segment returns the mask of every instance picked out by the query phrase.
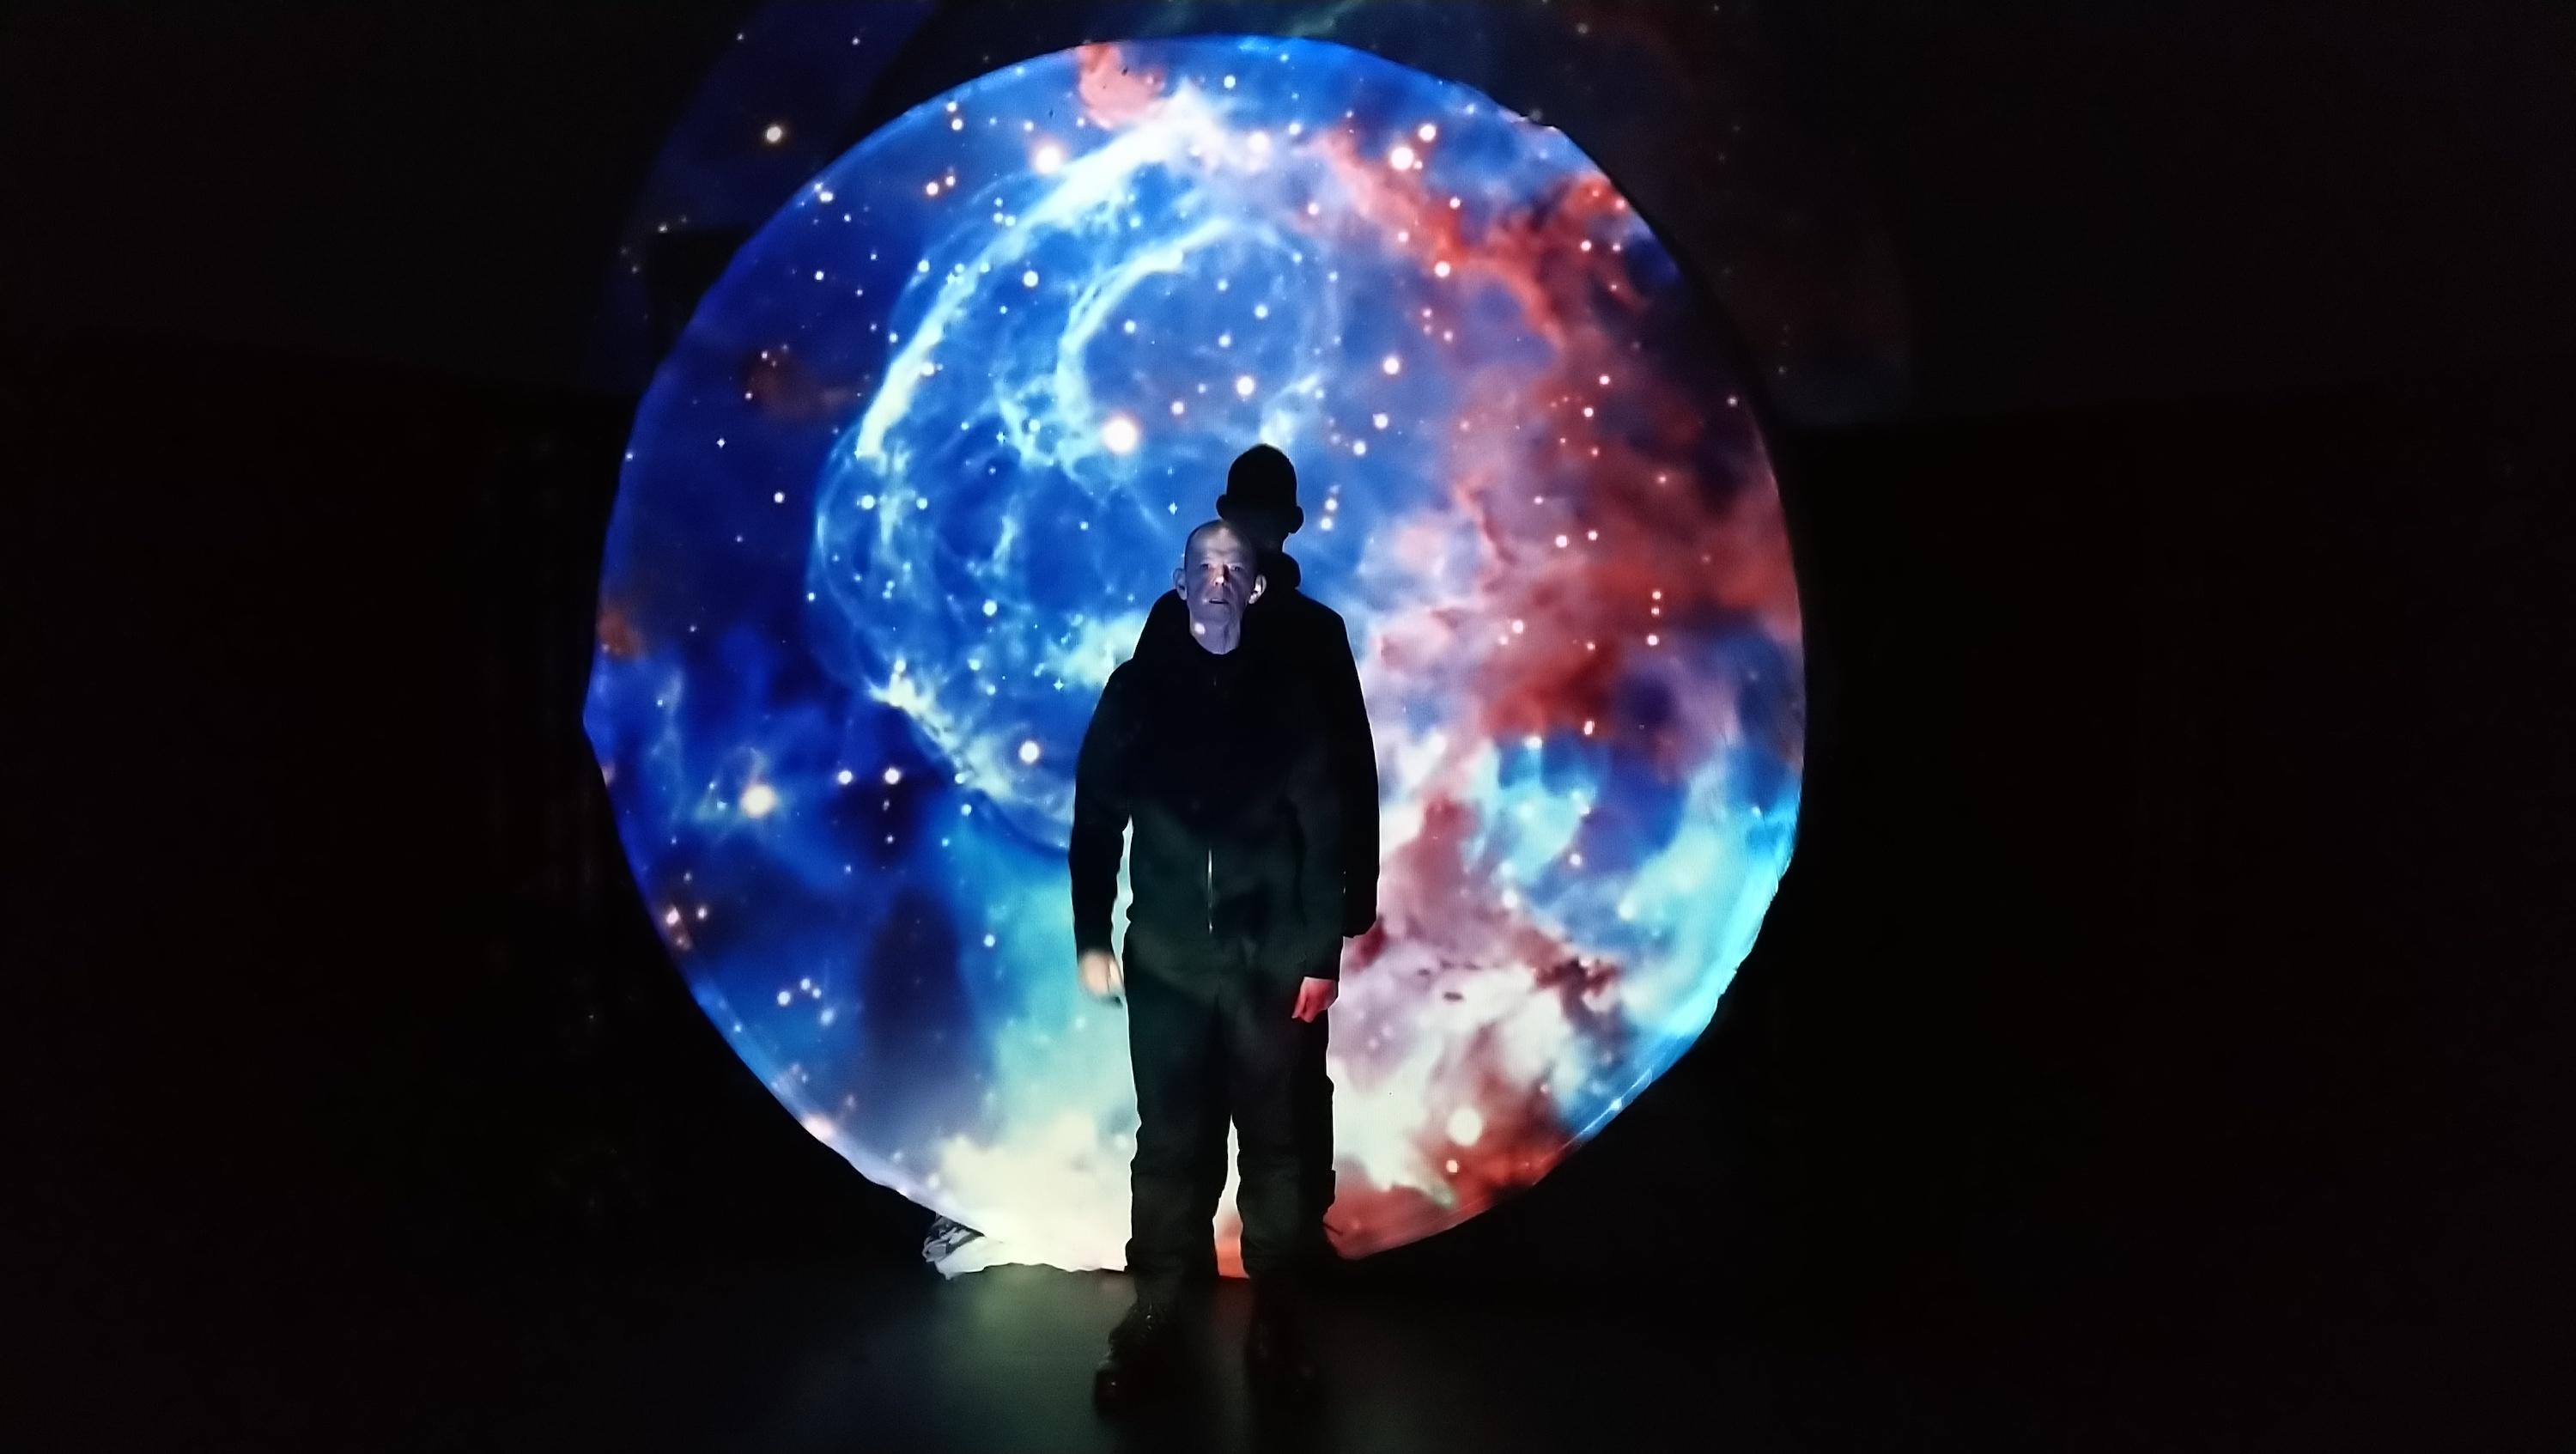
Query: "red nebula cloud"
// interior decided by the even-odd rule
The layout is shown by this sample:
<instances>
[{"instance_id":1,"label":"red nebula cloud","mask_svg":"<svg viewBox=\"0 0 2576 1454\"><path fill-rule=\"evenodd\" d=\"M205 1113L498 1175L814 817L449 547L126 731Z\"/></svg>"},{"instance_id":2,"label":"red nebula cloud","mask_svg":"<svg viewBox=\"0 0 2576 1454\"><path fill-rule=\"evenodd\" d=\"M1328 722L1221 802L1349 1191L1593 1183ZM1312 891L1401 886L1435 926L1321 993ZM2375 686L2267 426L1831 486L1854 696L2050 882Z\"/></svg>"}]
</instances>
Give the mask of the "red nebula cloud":
<instances>
[{"instance_id":1,"label":"red nebula cloud","mask_svg":"<svg viewBox=\"0 0 2576 1454\"><path fill-rule=\"evenodd\" d=\"M1096 124L1114 129L1144 116L1165 94L1167 78L1159 69L1134 70L1122 57L1122 51L1112 44L1092 44L1077 49L1078 94L1089 118Z\"/></svg>"},{"instance_id":2,"label":"red nebula cloud","mask_svg":"<svg viewBox=\"0 0 2576 1454\"><path fill-rule=\"evenodd\" d=\"M1467 996L1474 978L1528 965L1538 995L1554 997L1571 1037L1597 1059L1621 1055L1627 1026L1610 1003L1622 971L1614 961L1585 956L1502 897L1487 867L1466 859L1480 821L1476 808L1446 793L1426 802L1422 832L1393 851L1381 879L1381 923L1345 957L1344 976L1372 1017L1358 1022L1375 1033L1339 1039L1337 1060L1363 1083L1380 1079L1427 1034L1405 1023ZM1448 1112L1427 1116L1412 1143L1419 1160L1442 1178L1446 1196L1467 1203L1485 1202L1537 1181L1562 1151L1566 1133L1548 1086L1503 1063L1503 1024L1486 1024L1446 1051L1429 1079L1450 1110L1472 1108L1481 1123L1465 1143L1451 1140ZM1424 1191L1408 1187L1382 1188L1346 1173L1331 1221L1337 1245L1354 1254L1389 1244L1401 1228L1422 1225ZM1372 992L1371 978L1392 975L1403 981L1396 993Z\"/></svg>"},{"instance_id":3,"label":"red nebula cloud","mask_svg":"<svg viewBox=\"0 0 2576 1454\"><path fill-rule=\"evenodd\" d=\"M597 621L597 637L603 653L613 660L630 661L641 659L646 653L643 635L621 605L615 602L603 602Z\"/></svg>"},{"instance_id":4,"label":"red nebula cloud","mask_svg":"<svg viewBox=\"0 0 2576 1454\"><path fill-rule=\"evenodd\" d=\"M1345 127L1318 139L1352 212L1305 225L1318 232L1356 227L1418 253L1425 271L1462 290L1493 286L1513 300L1530 335L1549 346L1550 364L1539 378L1468 389L1448 493L1482 547L1472 603L1430 611L1375 647L1390 672L1464 655L1477 664L1468 734L1498 740L1595 728L1680 779L1741 731L1730 698L1697 690L1689 648L1710 630L1752 627L1793 646L1802 628L1777 491L1756 436L1731 399L1709 396L1637 358L1627 329L1604 327L1647 307L1615 240L1629 231L1626 204L1602 177L1589 177L1468 233L1469 210L1373 154ZM1370 1033L1336 1039L1336 1060L1363 1084L1379 1079L1424 1038L1411 1021L1472 995L1479 977L1526 967L1584 1061L1617 1061L1629 1030L1616 1005L1622 966L1587 956L1532 920L1486 863L1469 861L1480 818L1459 782L1436 779L1426 789L1420 833L1391 851L1381 879L1381 923L1345 957L1346 992ZM1441 1222L1535 1182L1561 1154L1567 1133L1549 1083L1505 1062L1506 1024L1495 1022L1445 1052L1429 1079L1441 1103L1411 1137L1411 1150L1440 1186L1378 1186L1345 1170L1329 1224L1346 1254L1375 1250L1400 1229ZM1676 710L1652 725L1616 720L1623 685L1659 675L1673 683ZM1450 547L1431 532L1394 544L1436 575ZM1372 991L1381 976L1398 992Z\"/></svg>"},{"instance_id":5,"label":"red nebula cloud","mask_svg":"<svg viewBox=\"0 0 2576 1454\"><path fill-rule=\"evenodd\" d=\"M1470 1091L1467 1100L1484 1122L1471 1144L1452 1141L1443 1124L1425 1124L1414 1142L1417 1150L1430 1164L1445 1167L1454 1160L1457 1169L1448 1172L1450 1191L1459 1201L1474 1204L1492 1201L1536 1183L1560 1157L1566 1132L1551 1098L1537 1086L1513 1083L1495 1068L1489 1042L1496 1033L1490 1028L1479 1033L1469 1045L1460 1076Z\"/></svg>"},{"instance_id":6,"label":"red nebula cloud","mask_svg":"<svg viewBox=\"0 0 2576 1454\"><path fill-rule=\"evenodd\" d=\"M865 374L853 382L840 383L823 380L799 360L787 344L774 344L743 360L739 377L744 393L764 415L779 421L797 423L839 423L875 383L873 374Z\"/></svg>"},{"instance_id":7,"label":"red nebula cloud","mask_svg":"<svg viewBox=\"0 0 2576 1454\"><path fill-rule=\"evenodd\" d=\"M1346 999L1366 999L1370 1015L1336 1031L1336 1057L1345 1073L1363 1084L1384 1076L1426 1033L1397 1022L1465 997L1464 985L1503 966L1532 965L1537 992L1554 997L1573 1037L1598 1059L1614 1060L1624 1053L1625 1023L1609 1002L1621 973L1616 962L1585 956L1501 900L1487 875L1463 856L1479 821L1474 807L1442 794L1427 803L1423 831L1392 854L1382 877L1381 922L1345 956ZM1411 1185L1378 1186L1345 1166L1327 1224L1334 1242L1347 1255L1362 1255L1408 1238L1413 1228L1457 1219L1438 1202L1479 1206L1537 1182L1561 1155L1567 1133L1546 1083L1532 1084L1503 1064L1503 1026L1489 1023L1445 1051L1430 1081L1446 1108L1428 1116L1410 1141L1417 1158L1443 1182L1439 1195ZM1221 1271L1239 1277L1239 1223L1229 1207L1220 1217L1217 1233ZM1451 1138L1450 1114L1471 1107L1480 1123L1464 1143ZM1366 980L1379 975L1400 976L1406 983L1391 997L1368 993Z\"/></svg>"},{"instance_id":8,"label":"red nebula cloud","mask_svg":"<svg viewBox=\"0 0 2576 1454\"><path fill-rule=\"evenodd\" d=\"M1645 306L1612 239L1628 205L1604 177L1586 176L1468 236L1464 211L1424 184L1423 175L1365 154L1347 126L1319 141L1361 224L1418 252L1426 269L1445 261L1456 286L1494 285L1513 298L1532 335L1549 345L1554 367L1517 397L1471 388L1466 397L1496 401L1464 414L1462 437L1523 432L1516 449L1465 461L1451 483L1452 499L1476 522L1490 552L1479 595L1493 620L1521 622L1505 649L1479 653L1478 728L1494 736L1616 730L1611 694L1636 671L1652 672L1699 624L1747 616L1784 644L1801 639L1800 615L1777 491L1749 427L1728 479L1704 479L1711 424L1737 405L1699 395L1646 367L1598 321L1605 310L1634 314ZM1676 773L1686 771L1737 728L1723 703L1677 714L1640 748Z\"/></svg>"}]
</instances>

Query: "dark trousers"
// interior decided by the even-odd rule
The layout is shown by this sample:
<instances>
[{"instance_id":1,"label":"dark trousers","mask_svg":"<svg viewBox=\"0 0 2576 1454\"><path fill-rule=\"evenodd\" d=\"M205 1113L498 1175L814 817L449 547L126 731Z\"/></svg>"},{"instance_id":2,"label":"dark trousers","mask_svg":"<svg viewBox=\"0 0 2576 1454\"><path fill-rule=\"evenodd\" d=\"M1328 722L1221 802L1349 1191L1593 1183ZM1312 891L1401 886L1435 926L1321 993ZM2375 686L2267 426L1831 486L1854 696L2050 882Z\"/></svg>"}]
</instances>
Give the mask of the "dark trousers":
<instances>
[{"instance_id":1,"label":"dark trousers","mask_svg":"<svg viewBox=\"0 0 2576 1454\"><path fill-rule=\"evenodd\" d=\"M1291 1016L1297 988L1229 974L1205 984L1181 982L1135 962L1131 948L1125 979L1129 1035L1140 1122L1131 1170L1132 1220L1126 1259L1143 1298L1170 1299L1187 1283L1215 1276L1213 1217L1223 1190L1228 1121L1239 1143L1237 1200L1245 1271L1257 1280L1286 1282L1310 1267L1322 1241L1322 1215L1331 1198L1329 1109L1331 1088L1323 1067L1329 1032L1325 1018L1302 1023Z\"/></svg>"},{"instance_id":2,"label":"dark trousers","mask_svg":"<svg viewBox=\"0 0 2576 1454\"><path fill-rule=\"evenodd\" d=\"M1332 1261L1336 1257L1325 1231L1325 1218L1335 1198L1337 1180L1332 1105L1334 1085L1323 1069L1324 1035L1317 1034L1314 1072L1303 1080L1308 1108L1301 1124L1302 1185L1308 1200L1303 1225L1311 1241L1311 1261Z\"/></svg>"}]
</instances>

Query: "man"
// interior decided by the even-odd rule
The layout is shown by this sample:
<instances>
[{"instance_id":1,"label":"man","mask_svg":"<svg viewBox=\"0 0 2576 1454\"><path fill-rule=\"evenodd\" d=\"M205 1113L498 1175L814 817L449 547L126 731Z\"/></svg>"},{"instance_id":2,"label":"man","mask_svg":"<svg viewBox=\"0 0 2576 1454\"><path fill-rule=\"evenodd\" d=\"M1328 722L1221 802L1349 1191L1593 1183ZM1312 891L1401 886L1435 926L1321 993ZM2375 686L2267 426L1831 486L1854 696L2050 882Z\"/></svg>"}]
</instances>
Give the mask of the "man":
<instances>
[{"instance_id":1,"label":"man","mask_svg":"<svg viewBox=\"0 0 2576 1454\"><path fill-rule=\"evenodd\" d=\"M1221 519L1192 530L1174 580L1185 623L1179 639L1150 639L1107 682L1079 752L1069 864L1081 982L1095 996L1125 995L1139 1115L1127 1259L1138 1293L1095 1379L1095 1396L1110 1409L1132 1402L1170 1368L1184 1286L1214 1279L1213 1213L1222 1190L1228 1119L1239 1139L1243 1262L1256 1290L1246 1363L1263 1391L1302 1395L1313 1384L1287 1301L1321 1237L1302 1162L1313 1080L1322 1078L1329 1008L1336 996L1343 907L1341 802L1320 714L1247 615L1267 591L1251 541ZM1123 836L1132 824L1131 903L1123 957L1109 943Z\"/></svg>"},{"instance_id":2,"label":"man","mask_svg":"<svg viewBox=\"0 0 2576 1454\"><path fill-rule=\"evenodd\" d=\"M1250 612L1257 634L1274 646L1297 691L1321 711L1336 790L1342 806L1342 935L1356 938L1376 922L1379 851L1378 785L1373 741L1345 625L1339 614L1302 593L1299 562L1284 552L1284 543L1306 520L1296 498L1296 470L1280 449L1260 443L1234 460L1216 512L1257 551L1256 570L1268 585ZM1301 1125L1302 1163L1319 1258L1332 1255L1323 1233L1323 1215L1333 1200L1335 1175L1330 1079L1318 1073L1307 1083L1308 1101ZM1177 594L1158 598L1138 641L1137 653L1183 641L1189 633L1184 603Z\"/></svg>"}]
</instances>

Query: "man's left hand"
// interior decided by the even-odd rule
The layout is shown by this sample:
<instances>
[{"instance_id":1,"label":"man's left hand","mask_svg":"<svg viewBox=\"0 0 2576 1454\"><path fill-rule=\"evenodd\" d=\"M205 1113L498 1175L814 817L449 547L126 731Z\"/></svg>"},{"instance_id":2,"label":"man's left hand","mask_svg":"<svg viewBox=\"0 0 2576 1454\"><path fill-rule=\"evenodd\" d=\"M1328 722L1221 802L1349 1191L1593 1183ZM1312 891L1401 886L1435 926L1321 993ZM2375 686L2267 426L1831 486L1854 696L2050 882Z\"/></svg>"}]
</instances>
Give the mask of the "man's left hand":
<instances>
[{"instance_id":1,"label":"man's left hand","mask_svg":"<svg viewBox=\"0 0 2576 1454\"><path fill-rule=\"evenodd\" d=\"M1302 979L1292 1013L1293 1018L1309 1022L1319 1019L1338 999L1338 980L1310 978Z\"/></svg>"}]
</instances>

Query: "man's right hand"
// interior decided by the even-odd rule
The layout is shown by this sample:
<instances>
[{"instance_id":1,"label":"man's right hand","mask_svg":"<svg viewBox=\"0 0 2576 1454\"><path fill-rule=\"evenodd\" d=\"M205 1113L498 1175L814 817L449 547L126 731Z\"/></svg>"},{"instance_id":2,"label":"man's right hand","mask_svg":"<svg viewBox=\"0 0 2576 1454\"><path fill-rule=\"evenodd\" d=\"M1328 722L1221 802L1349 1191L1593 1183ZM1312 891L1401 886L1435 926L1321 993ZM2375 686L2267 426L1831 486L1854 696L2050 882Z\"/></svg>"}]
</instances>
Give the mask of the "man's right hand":
<instances>
[{"instance_id":1,"label":"man's right hand","mask_svg":"<svg viewBox=\"0 0 2576 1454\"><path fill-rule=\"evenodd\" d=\"M1123 995L1123 974L1118 958L1108 950L1083 951L1079 959L1079 975L1084 991L1098 998L1115 999Z\"/></svg>"}]
</instances>

